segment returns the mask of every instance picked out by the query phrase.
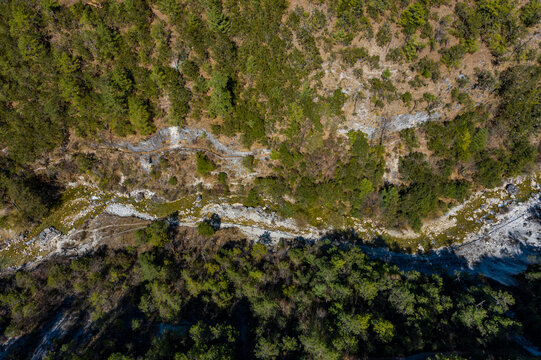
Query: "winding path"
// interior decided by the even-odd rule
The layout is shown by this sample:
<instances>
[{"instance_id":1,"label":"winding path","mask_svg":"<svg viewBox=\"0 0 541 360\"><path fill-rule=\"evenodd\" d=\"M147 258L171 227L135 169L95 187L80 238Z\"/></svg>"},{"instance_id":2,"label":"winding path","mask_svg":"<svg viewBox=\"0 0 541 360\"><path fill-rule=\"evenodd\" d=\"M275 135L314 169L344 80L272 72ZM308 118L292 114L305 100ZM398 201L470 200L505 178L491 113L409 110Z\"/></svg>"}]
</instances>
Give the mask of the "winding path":
<instances>
[{"instance_id":1,"label":"winding path","mask_svg":"<svg viewBox=\"0 0 541 360\"><path fill-rule=\"evenodd\" d=\"M268 157L270 153L250 153L246 155L234 154L231 155L223 154L209 148L204 147L184 145L180 146L176 145L172 145L148 151L132 151L132 150L115 147L115 150L120 151L127 154L137 155L141 155L154 154L163 152L176 150L182 152L197 152L201 151L204 152L211 153L220 158L226 159L231 158L243 158L250 155L256 158L261 158ZM110 150L111 146L106 149Z\"/></svg>"}]
</instances>

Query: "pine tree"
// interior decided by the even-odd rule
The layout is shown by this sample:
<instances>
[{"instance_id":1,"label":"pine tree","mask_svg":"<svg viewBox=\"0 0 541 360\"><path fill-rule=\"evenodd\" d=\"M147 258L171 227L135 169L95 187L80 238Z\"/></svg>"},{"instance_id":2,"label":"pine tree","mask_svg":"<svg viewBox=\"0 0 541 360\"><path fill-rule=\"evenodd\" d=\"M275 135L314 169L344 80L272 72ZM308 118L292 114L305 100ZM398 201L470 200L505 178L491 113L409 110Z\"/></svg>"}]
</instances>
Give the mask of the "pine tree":
<instances>
[{"instance_id":1,"label":"pine tree","mask_svg":"<svg viewBox=\"0 0 541 360\"><path fill-rule=\"evenodd\" d=\"M136 97L133 96L128 99L129 117L130 121L139 134L144 135L149 135L155 131L155 127L151 119L151 114L146 104Z\"/></svg>"},{"instance_id":2,"label":"pine tree","mask_svg":"<svg viewBox=\"0 0 541 360\"><path fill-rule=\"evenodd\" d=\"M216 6L212 6L207 13L208 22L211 29L216 32L220 32L227 35L231 29L231 23L227 16L220 11Z\"/></svg>"},{"instance_id":3,"label":"pine tree","mask_svg":"<svg viewBox=\"0 0 541 360\"><path fill-rule=\"evenodd\" d=\"M228 88L228 84L230 80L228 75L224 73L215 71L210 81L211 91L211 100L210 109L211 113L217 116L224 116L231 112L233 106L232 101L232 96L230 91Z\"/></svg>"}]
</instances>

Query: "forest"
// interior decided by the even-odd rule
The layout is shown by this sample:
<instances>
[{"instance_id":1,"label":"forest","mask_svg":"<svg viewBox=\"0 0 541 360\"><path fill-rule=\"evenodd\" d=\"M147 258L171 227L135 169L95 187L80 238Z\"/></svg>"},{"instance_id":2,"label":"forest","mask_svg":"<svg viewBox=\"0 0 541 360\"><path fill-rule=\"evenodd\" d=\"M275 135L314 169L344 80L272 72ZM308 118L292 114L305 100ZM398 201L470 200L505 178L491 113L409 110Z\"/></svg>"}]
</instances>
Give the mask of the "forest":
<instances>
[{"instance_id":1,"label":"forest","mask_svg":"<svg viewBox=\"0 0 541 360\"><path fill-rule=\"evenodd\" d=\"M58 257L42 262L33 268L3 275L0 284L0 329L4 335L16 339L5 359L28 359L41 340L59 319L63 320L62 329L47 346L47 359L107 359L111 360L150 359L359 359L371 357L397 357L426 352L431 359L528 359L515 340L524 335L539 347L541 284L541 267L535 264L517 278L518 286L506 287L485 278L472 277L465 274L423 274L416 271L405 272L381 261L371 261L358 249L359 240L351 237L344 241L344 235L332 234L316 244L299 241L284 241L274 248L243 241L232 241L224 237L212 242L192 231L168 227L165 222L155 222L139 232L130 245L119 249L103 247L90 254L76 258Z\"/></svg>"},{"instance_id":2,"label":"forest","mask_svg":"<svg viewBox=\"0 0 541 360\"><path fill-rule=\"evenodd\" d=\"M360 246L390 245L390 237L363 238L347 227L362 221L397 234L413 234L392 250L430 251L423 225L465 201L473 194L500 187L521 175L539 175L541 140L541 1L531 0L1 0L0 15L0 359L154 360L237 359L386 359L417 355L429 360L530 359L529 346L541 348L541 266L537 255L528 260L531 266L514 277L514 287L470 272L449 272L434 265L432 271L405 271L387 262L370 259ZM269 217L269 226L290 221L297 230L313 228L321 237L271 240L267 233L252 240L239 228L221 229L219 215L204 218L203 205L231 205ZM171 128L199 134L188 151L128 151ZM86 247L51 241L85 233L87 240L106 227L112 233ZM511 196L494 200L499 216L520 200ZM512 220L540 221L540 206ZM20 245L25 256L16 259L12 244ZM104 211L116 204L127 216ZM249 218L232 224L256 228ZM147 215L157 207L169 217ZM512 232L508 234L518 246L527 246ZM449 237L442 240L447 246L457 239ZM219 153L216 143L231 151Z\"/></svg>"},{"instance_id":3,"label":"forest","mask_svg":"<svg viewBox=\"0 0 541 360\"><path fill-rule=\"evenodd\" d=\"M16 209L18 221L39 221L55 203L58 193L40 190L31 184L33 164L56 149L65 149L73 138L99 143L105 138L144 137L167 125L205 126L218 136L237 137L243 147L262 146L272 149L272 173L258 177L252 185L232 190L250 206L266 205L285 217L293 217L302 224L343 226L345 217L372 218L387 227L420 229L424 220L461 202L474 190L499 186L503 179L533 170L537 157L541 114L540 95L541 54L527 39L538 26L541 15L540 0L520 2L485 0L454 2L447 0L382 1L376 0L308 1L310 12L281 0L184 0L107 0L90 3L47 0L13 0L0 2L0 141L5 150L2 161L10 164L10 175L0 176L3 203ZM343 105L348 98L369 99L373 111L383 111L392 106L425 107L428 112L460 106L459 113L400 133L399 177L392 182L384 181L390 151L381 140L353 130L345 138L336 134L332 124L345 121ZM475 70L474 75L451 78L452 96L448 101L424 89L456 72L466 57L487 48L493 67ZM322 83L324 57L352 69L366 90L348 95L339 87L330 89ZM198 175L216 183L217 192L231 190L219 166L204 154L198 154ZM383 61L407 68L416 77L407 81L379 65ZM58 166L38 180L61 192ZM384 59L356 43L372 39L388 53ZM116 176L102 173L95 182L109 190ZM472 102L470 94L479 90L492 99L489 104ZM189 187L171 176L169 187ZM161 178L158 167L151 173L156 183ZM382 75L370 76L362 74L367 68ZM450 14L440 16L440 9L450 9ZM399 91L407 82L409 91ZM427 48L429 56L419 57Z\"/></svg>"}]
</instances>

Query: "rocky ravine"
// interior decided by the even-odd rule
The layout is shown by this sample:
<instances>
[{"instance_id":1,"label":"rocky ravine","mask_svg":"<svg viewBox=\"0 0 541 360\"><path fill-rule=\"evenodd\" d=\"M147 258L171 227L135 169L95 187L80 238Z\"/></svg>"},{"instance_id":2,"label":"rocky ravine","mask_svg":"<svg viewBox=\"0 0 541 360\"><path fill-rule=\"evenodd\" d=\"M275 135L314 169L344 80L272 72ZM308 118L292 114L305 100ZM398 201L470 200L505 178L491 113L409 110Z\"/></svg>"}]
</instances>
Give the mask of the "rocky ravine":
<instances>
[{"instance_id":1,"label":"rocky ravine","mask_svg":"<svg viewBox=\"0 0 541 360\"><path fill-rule=\"evenodd\" d=\"M489 224L485 224L477 235L472 234L471 239L459 244L446 247L421 255L414 255L392 252L382 248L362 247L369 256L390 262L405 270L415 270L427 272L442 270L451 273L458 271L484 275L506 285L514 285L513 276L525 270L528 264L541 261L541 197L536 193L528 201L514 205L506 214L497 216L497 220Z\"/></svg>"},{"instance_id":2,"label":"rocky ravine","mask_svg":"<svg viewBox=\"0 0 541 360\"><path fill-rule=\"evenodd\" d=\"M507 285L513 284L513 276L525 270L528 264L537 261L541 258L541 197L537 192L526 201L508 204L508 212L496 215L493 221L485 223L479 232L470 235L464 243L441 248L424 254L412 254L393 252L386 248L363 245L363 250L372 258L386 261L395 264L405 270L415 270L426 272L446 271L450 273L458 271L484 275ZM327 238L325 232L311 227L299 229L293 220L282 218L262 208L250 208L237 204L207 204L200 209L200 217L188 216L172 219L168 219L173 225L193 227L212 214L217 214L222 219L221 228L235 227L242 231L248 239L274 245L281 239L301 239L305 241L316 241ZM133 205L110 202L103 213L120 218L138 218L145 221L126 225L118 225L113 235L103 235L100 231L117 225L111 225L91 230L78 230L74 229L67 234L62 234L50 228L43 231L35 241L43 248L51 250L48 256L56 254L75 255L87 252L99 245L105 238L134 231L145 227L148 222L158 218L137 210ZM80 232L86 232L85 241L81 241Z\"/></svg>"},{"instance_id":3,"label":"rocky ravine","mask_svg":"<svg viewBox=\"0 0 541 360\"><path fill-rule=\"evenodd\" d=\"M198 129L182 127L168 127L160 130L154 135L146 140L135 145L128 143L112 144L108 145L127 153L139 156L141 166L144 171L149 172L161 153L172 151L176 151L184 153L191 153L199 151L207 151L228 162L237 163L246 156L252 155L258 158L262 158L270 156L270 150L263 149L252 151L242 151L236 150L222 143L210 133L202 129ZM211 148L205 147L197 142L204 139L210 144Z\"/></svg>"},{"instance_id":4,"label":"rocky ravine","mask_svg":"<svg viewBox=\"0 0 541 360\"><path fill-rule=\"evenodd\" d=\"M463 238L451 238L464 243L438 249L427 254L415 255L392 252L385 248L365 247L365 251L372 257L394 263L405 269L416 269L422 271L430 271L439 269L456 270L480 273L507 284L512 283L512 275L517 274L540 255L541 241L541 224L538 212L531 210L541 207L541 202L538 194L519 204L517 200L485 199L481 207L496 204L509 208L509 212L497 214L491 210L489 220L480 208L473 212L469 220L478 224L479 231L472 231ZM179 219L169 219L174 225L193 227L212 214L217 214L221 219L222 228L235 227L242 231L248 239L269 244L275 243L280 239L300 238L315 241L324 237L326 232L312 227L299 228L293 220L282 218L264 208L247 208L240 204L228 204L227 199L218 203L200 204L197 199L189 210L179 212ZM157 156L164 151L198 151L198 139L207 139L216 155L228 160L237 160L247 155L263 157L270 155L266 149L253 152L236 151L225 145L204 130L172 127L163 129L147 140L135 145L125 143L114 146L140 157L143 167L147 156ZM73 228L64 235L52 228L46 229L37 237L25 242L39 246L42 253L75 255L89 251L98 246L105 237L116 236L111 234L104 235L101 230L115 231L116 235L131 232L144 227L147 223L142 222L134 224L108 225L90 230ZM111 216L126 218L138 218L147 222L157 219L153 215L137 209L132 205L120 200L124 198L141 198L150 199L155 197L153 192L143 189L127 194L114 194L115 198L106 201L103 194L91 198L90 205L76 215L70 214L71 224L75 223L77 216L86 214L99 203L104 204L100 211ZM391 230L374 228L367 231L368 222L353 221L352 230L359 232L365 240L380 235L413 240L420 235L411 232L403 233ZM444 216L423 227L423 233L429 239L442 233L448 228L456 225L456 213L465 205L461 205L451 210ZM533 179L531 186L539 191L539 186ZM198 209L196 217L193 211L194 207ZM482 195L477 194L471 197L475 199Z\"/></svg>"},{"instance_id":5,"label":"rocky ravine","mask_svg":"<svg viewBox=\"0 0 541 360\"><path fill-rule=\"evenodd\" d=\"M497 216L495 221L484 225L478 235L472 234L469 240L461 244L441 248L426 254L411 254L391 252L386 248L363 246L363 250L371 257L393 263L406 270L433 271L444 270L449 272L462 271L482 274L509 286L513 283L513 276L525 270L527 265L541 259L541 197L536 193L528 201L511 205L509 212ZM255 223L268 225L254 225L250 226L228 221L222 222L222 227L238 227L250 240L276 243L280 239L302 238L308 240L316 241L324 237L321 232L314 228L309 228L301 232L291 219L283 219L272 213L267 213L261 208L247 208L240 205L227 205L211 204L202 209L202 213L209 215L214 213L225 219L249 220ZM138 216L137 212L125 207L110 207L105 211L118 216ZM195 226L198 221L180 222L176 225L185 226Z\"/></svg>"}]
</instances>

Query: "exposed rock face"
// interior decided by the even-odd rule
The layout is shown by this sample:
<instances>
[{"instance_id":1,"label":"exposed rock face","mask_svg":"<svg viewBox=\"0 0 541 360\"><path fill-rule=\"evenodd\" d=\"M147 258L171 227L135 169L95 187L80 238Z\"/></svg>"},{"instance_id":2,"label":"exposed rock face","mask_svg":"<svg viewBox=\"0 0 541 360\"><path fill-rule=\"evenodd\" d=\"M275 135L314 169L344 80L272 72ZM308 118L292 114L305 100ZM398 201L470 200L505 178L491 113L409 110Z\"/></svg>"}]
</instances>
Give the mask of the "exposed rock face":
<instances>
[{"instance_id":1,"label":"exposed rock face","mask_svg":"<svg viewBox=\"0 0 541 360\"><path fill-rule=\"evenodd\" d=\"M465 220L470 222L474 220L479 226L460 239L465 242L419 255L393 252L386 248L369 246L362 246L366 253L373 258L391 262L406 270L416 270L430 272L437 272L444 269L450 272L461 271L484 275L506 284L513 284L513 276L523 271L533 261L541 256L541 199L538 193L541 189L533 179L530 184L534 194L527 200L522 202L515 198L507 198L505 192L518 190L518 185L510 184L499 189L498 196L485 199L479 209L485 212L473 219L476 210ZM332 227L322 230L309 226L300 228L293 219L284 218L264 207L247 207L241 204L215 203L203 203L200 194L191 208L180 211L176 217L168 219L170 224L178 226L194 227L202 221L209 221L215 230L234 227L241 231L249 240L270 245L275 244L282 239L301 239L311 243L329 238L333 231ZM138 222L125 229L120 227L126 225L89 226L79 229L72 228L66 235L51 227L44 230L37 236L27 241L28 246L35 243L42 250L48 250L61 254L80 254L93 249L104 239L123 233L131 232L146 226L147 222ZM122 217L133 217L148 221L156 221L157 217L145 212L144 206L120 203L118 199L100 201L99 193L93 193L90 205L78 214L86 214L99 203L101 213ZM351 230L362 235L364 239L376 238L379 232L389 234L388 230L374 228L372 232L365 232L365 223L353 223ZM143 200L162 201L152 192L144 189L140 189L123 196ZM120 228L119 232L103 233L106 228ZM349 242L348 238L338 235L341 242ZM433 229L425 229L425 234L435 233ZM415 239L416 233L411 238L408 233L403 239ZM445 216L456 215L456 209ZM94 212L90 220L99 215ZM486 211L488 205L494 210ZM449 227L457 224L449 222ZM507 200L502 200L501 196L505 196Z\"/></svg>"},{"instance_id":2,"label":"exposed rock face","mask_svg":"<svg viewBox=\"0 0 541 360\"><path fill-rule=\"evenodd\" d=\"M386 129L387 131L396 132L409 128L416 127L422 124L431 120L438 119L441 115L437 112L430 114L424 111L423 111L412 114L401 114L396 116L392 118L388 125ZM381 118L379 122L382 122Z\"/></svg>"},{"instance_id":3,"label":"exposed rock face","mask_svg":"<svg viewBox=\"0 0 541 360\"><path fill-rule=\"evenodd\" d=\"M241 220L251 222L264 224L272 228L281 228L291 230L296 230L297 227L294 221L295 220L282 218L275 213L266 211L262 208L256 207L254 208L250 207L246 207L240 204L209 204L202 209L202 213L210 214L217 214L221 219L236 220Z\"/></svg>"},{"instance_id":4,"label":"exposed rock face","mask_svg":"<svg viewBox=\"0 0 541 360\"><path fill-rule=\"evenodd\" d=\"M513 196L517 194L518 194L519 188L515 185L511 183L506 186L506 190L509 194L509 195Z\"/></svg>"},{"instance_id":5,"label":"exposed rock face","mask_svg":"<svg viewBox=\"0 0 541 360\"><path fill-rule=\"evenodd\" d=\"M148 174L155 165L159 163L160 156L167 151L175 151L180 153L191 154L200 151L210 151L216 156L226 160L224 167L239 173L238 169L242 168L241 161L244 157L250 155L268 159L271 152L267 149L259 149L252 151L244 151L236 150L220 141L210 133L203 129L198 129L182 127L168 127L160 130L154 135L147 139L136 144L132 144L125 142L118 144L114 144L114 146L139 157L141 169Z\"/></svg>"},{"instance_id":6,"label":"exposed rock face","mask_svg":"<svg viewBox=\"0 0 541 360\"><path fill-rule=\"evenodd\" d=\"M155 192L153 192L147 189L137 189L139 190L134 190L129 193L129 196L135 199L136 203L142 201L146 199L148 200L152 200L156 196Z\"/></svg>"},{"instance_id":7,"label":"exposed rock face","mask_svg":"<svg viewBox=\"0 0 541 360\"><path fill-rule=\"evenodd\" d=\"M204 130L200 129L173 127L169 127L160 130L153 136L146 140L134 145L127 143L119 144L119 147L134 153L140 153L145 157L145 161L151 164L157 161L156 155L152 158L147 154L174 149L183 149L186 151L194 152L198 150L196 147L191 146L199 139L207 139L217 152L223 156L230 157L243 157L249 155L270 154L270 150L259 150L254 152L240 151L232 149L221 142L211 134Z\"/></svg>"},{"instance_id":8,"label":"exposed rock face","mask_svg":"<svg viewBox=\"0 0 541 360\"><path fill-rule=\"evenodd\" d=\"M50 248L51 246L55 245L58 239L62 236L61 232L57 230L53 227L49 227L45 229L38 235L39 240L39 244L42 249Z\"/></svg>"},{"instance_id":9,"label":"exposed rock face","mask_svg":"<svg viewBox=\"0 0 541 360\"><path fill-rule=\"evenodd\" d=\"M504 203L508 211L491 213L495 218L491 221L486 221L479 231L467 237L464 243L438 249L423 255L415 255L393 252L386 248L362 246L364 250L370 257L394 263L405 270L417 270L427 272L436 272L443 269L451 273L455 271L463 271L476 274L482 274L504 284L514 284L513 276L523 271L534 258L541 255L541 199L538 193L525 202L520 202L509 200ZM249 240L261 242L268 245L277 243L278 239L290 239L301 238L311 242L318 241L323 234L314 228L299 229L292 219L285 219L264 208L252 208L237 204L208 204L201 209L201 214L211 221L214 229L235 227L244 233ZM156 220L153 216L140 212L131 205L110 203L105 210L106 213L122 217L136 217L146 220ZM176 226L196 226L202 219L189 216L175 221ZM57 232L49 230L42 235L44 239L56 236Z\"/></svg>"},{"instance_id":10,"label":"exposed rock face","mask_svg":"<svg viewBox=\"0 0 541 360\"><path fill-rule=\"evenodd\" d=\"M541 256L541 222L537 216L541 203L540 195L534 195L528 201L514 205L509 204L509 211L503 214L498 214L495 223L486 223L480 230L477 235L464 243L442 248L424 255L412 255L392 252L384 248L363 247L364 251L372 258L388 261L405 270L416 270L424 272L435 272L442 270L452 273L458 271L484 275L506 285L511 285L515 283L513 276L525 270L527 266Z\"/></svg>"},{"instance_id":11,"label":"exposed rock face","mask_svg":"<svg viewBox=\"0 0 541 360\"><path fill-rule=\"evenodd\" d=\"M381 117L372 119L369 124L365 117L359 116L359 122L350 122L346 129L340 129L339 132L346 135L349 130L356 130L364 132L369 137L377 135L382 131L387 132L397 132L409 128L417 127L426 122L437 119L442 115L440 113L436 112L430 114L424 110L413 114L400 114L391 118Z\"/></svg>"},{"instance_id":12,"label":"exposed rock face","mask_svg":"<svg viewBox=\"0 0 541 360\"><path fill-rule=\"evenodd\" d=\"M106 207L105 212L109 214L114 215L121 217L136 217L145 220L151 221L156 220L156 218L147 214L138 211L131 205L118 204L116 203L111 203Z\"/></svg>"}]
</instances>

